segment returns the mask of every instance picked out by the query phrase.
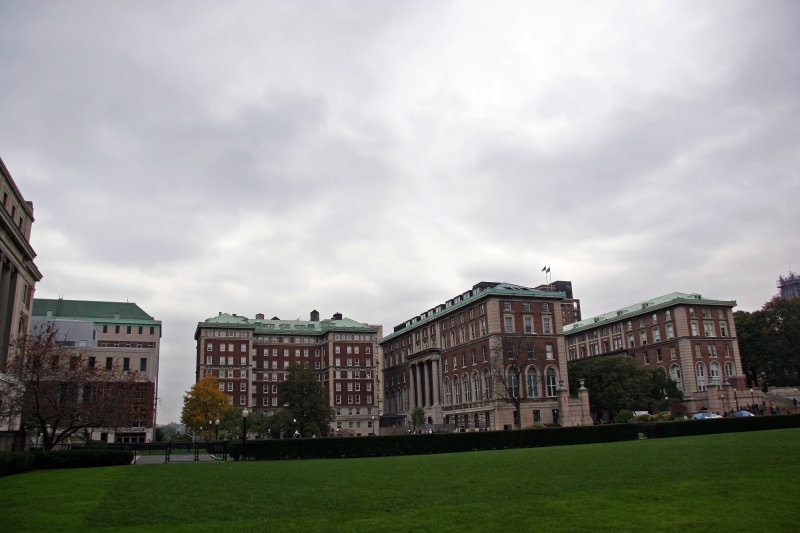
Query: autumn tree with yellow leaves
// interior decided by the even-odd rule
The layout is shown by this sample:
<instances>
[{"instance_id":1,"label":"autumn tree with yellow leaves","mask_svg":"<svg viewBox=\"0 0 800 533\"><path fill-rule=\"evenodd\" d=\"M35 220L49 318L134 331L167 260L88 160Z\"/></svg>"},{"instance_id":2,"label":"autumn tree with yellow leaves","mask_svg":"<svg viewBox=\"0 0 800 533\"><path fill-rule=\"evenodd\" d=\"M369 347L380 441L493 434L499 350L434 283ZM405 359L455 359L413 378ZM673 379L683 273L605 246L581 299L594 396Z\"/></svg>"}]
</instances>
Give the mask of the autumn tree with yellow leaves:
<instances>
[{"instance_id":1,"label":"autumn tree with yellow leaves","mask_svg":"<svg viewBox=\"0 0 800 533\"><path fill-rule=\"evenodd\" d=\"M209 421L219 419L229 407L228 395L219 389L218 381L213 375L207 375L195 384L184 396L184 403L181 415L181 422L196 432L203 427L208 427Z\"/></svg>"}]
</instances>

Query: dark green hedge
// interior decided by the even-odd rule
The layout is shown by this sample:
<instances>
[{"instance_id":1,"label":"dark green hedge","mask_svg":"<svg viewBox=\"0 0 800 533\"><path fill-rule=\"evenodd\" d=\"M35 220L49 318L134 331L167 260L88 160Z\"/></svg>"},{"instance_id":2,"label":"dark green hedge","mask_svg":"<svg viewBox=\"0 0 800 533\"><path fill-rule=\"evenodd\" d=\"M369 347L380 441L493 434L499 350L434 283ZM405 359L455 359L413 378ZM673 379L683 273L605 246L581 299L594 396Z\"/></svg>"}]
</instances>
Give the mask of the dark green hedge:
<instances>
[{"instance_id":1,"label":"dark green hedge","mask_svg":"<svg viewBox=\"0 0 800 533\"><path fill-rule=\"evenodd\" d=\"M518 431L503 431L360 437L345 437L318 439L293 439L248 441L246 447L247 459L265 460L360 457L406 455L561 445L582 444L653 438L800 427L800 415L730 418L651 423L635 423L556 428L530 429ZM229 453L237 461L244 455L241 441L230 442Z\"/></svg>"},{"instance_id":2,"label":"dark green hedge","mask_svg":"<svg viewBox=\"0 0 800 533\"><path fill-rule=\"evenodd\" d=\"M637 439L639 434L635 424L617 424L613 425L559 428L530 429L518 431L505 431L449 433L364 437L344 437L320 439L295 439L248 441L246 447L246 456L251 459L262 460L383 456L457 452L481 450L606 442ZM242 443L238 441L230 444L229 452L234 459L239 460L242 456Z\"/></svg>"},{"instance_id":3,"label":"dark green hedge","mask_svg":"<svg viewBox=\"0 0 800 533\"><path fill-rule=\"evenodd\" d=\"M133 452L129 450L102 450L79 449L75 450L4 453L0 455L0 477L34 470L64 468L78 468L102 466L110 466L131 464L133 460Z\"/></svg>"}]
</instances>

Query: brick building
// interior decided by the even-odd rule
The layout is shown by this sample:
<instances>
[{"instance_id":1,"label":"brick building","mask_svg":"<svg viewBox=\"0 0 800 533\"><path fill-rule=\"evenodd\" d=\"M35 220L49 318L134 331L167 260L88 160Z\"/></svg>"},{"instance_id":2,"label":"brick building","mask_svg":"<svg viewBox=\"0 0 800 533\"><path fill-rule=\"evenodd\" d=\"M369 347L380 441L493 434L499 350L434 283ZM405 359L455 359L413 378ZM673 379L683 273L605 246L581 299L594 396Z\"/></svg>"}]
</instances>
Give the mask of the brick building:
<instances>
[{"instance_id":1,"label":"brick building","mask_svg":"<svg viewBox=\"0 0 800 533\"><path fill-rule=\"evenodd\" d=\"M26 201L20 192L1 158L0 161L0 355L0 394L5 394L17 386L5 373L8 354L9 344L13 338L27 334L35 285L43 277L34 263L36 254L30 244L31 229L34 220L32 202ZM9 417L0 417L0 451L7 451L19 447L19 443L15 443L15 431L19 429L19 415Z\"/></svg>"},{"instance_id":2,"label":"brick building","mask_svg":"<svg viewBox=\"0 0 800 533\"><path fill-rule=\"evenodd\" d=\"M330 429L336 434L368 435L375 431L374 423L380 415L381 405L380 388L380 357L377 339L382 335L382 327L363 323L335 314L329 319L320 320L318 311L312 311L308 321L296 320L265 319L263 314L256 315L255 319L223 313L198 323L195 335L197 343L196 381L210 374L217 378L221 389L227 393L232 406L259 410L271 415L283 407L279 402L277 390L289 366L295 363L314 370L328 393L329 404L335 409L335 419Z\"/></svg>"},{"instance_id":3,"label":"brick building","mask_svg":"<svg viewBox=\"0 0 800 533\"><path fill-rule=\"evenodd\" d=\"M735 389L744 389L746 384L742 368L733 315L734 301L707 299L698 294L687 294L675 292L564 326L569 361L590 357L614 354L624 354L635 358L639 365L668 373L684 393L685 403L690 411L699 411L703 406L720 413L738 410L738 397Z\"/></svg>"},{"instance_id":4,"label":"brick building","mask_svg":"<svg viewBox=\"0 0 800 533\"><path fill-rule=\"evenodd\" d=\"M582 388L578 398L569 398L566 349L563 332L565 303L569 308L568 317L574 317L576 303L563 292L533 289L508 283L480 282L469 290L396 326L394 332L378 341L384 353L384 426L408 426L411 412L418 407L423 408L429 429L437 431L501 429L514 427L515 406L506 399L512 395L520 398L520 426L525 427L537 422L567 425L591 424L588 402L588 391ZM509 369L507 362L512 359L518 362L519 374Z\"/></svg>"},{"instance_id":5,"label":"brick building","mask_svg":"<svg viewBox=\"0 0 800 533\"><path fill-rule=\"evenodd\" d=\"M85 356L88 365L97 368L117 368L137 372L145 407L142 418L127 421L124 426L114 427L92 428L90 435L92 440L121 443L153 442L156 414L160 343L162 328L161 321L156 320L134 303L54 299L37 299L33 303L31 330L50 324L58 331L57 338L59 342L71 347Z\"/></svg>"}]
</instances>

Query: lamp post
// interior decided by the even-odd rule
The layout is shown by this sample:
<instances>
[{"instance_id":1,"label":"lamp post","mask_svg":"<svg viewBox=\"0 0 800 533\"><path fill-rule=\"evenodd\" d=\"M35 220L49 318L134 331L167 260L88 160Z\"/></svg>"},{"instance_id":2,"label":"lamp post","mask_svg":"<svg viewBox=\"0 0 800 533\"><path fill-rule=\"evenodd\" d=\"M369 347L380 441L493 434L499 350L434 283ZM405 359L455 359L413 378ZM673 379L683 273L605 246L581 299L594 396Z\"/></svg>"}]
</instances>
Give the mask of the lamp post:
<instances>
[{"instance_id":1,"label":"lamp post","mask_svg":"<svg viewBox=\"0 0 800 533\"><path fill-rule=\"evenodd\" d=\"M735 402L736 411L738 412L739 410L738 400L738 396L735 388L733 389Z\"/></svg>"},{"instance_id":2,"label":"lamp post","mask_svg":"<svg viewBox=\"0 0 800 533\"><path fill-rule=\"evenodd\" d=\"M751 409L754 408L755 404L754 399L754 392L753 388L750 389L751 397Z\"/></svg>"},{"instance_id":3,"label":"lamp post","mask_svg":"<svg viewBox=\"0 0 800 533\"><path fill-rule=\"evenodd\" d=\"M372 433L374 437L375 435L375 418L373 415L371 418L372 424L372 428L373 432Z\"/></svg>"},{"instance_id":4,"label":"lamp post","mask_svg":"<svg viewBox=\"0 0 800 533\"><path fill-rule=\"evenodd\" d=\"M243 452L242 456L246 459L246 445L247 423L247 418L249 414L248 409L247 411L246 406L242 411L241 416L242 414L243 429L242 436Z\"/></svg>"},{"instance_id":5,"label":"lamp post","mask_svg":"<svg viewBox=\"0 0 800 533\"><path fill-rule=\"evenodd\" d=\"M220 421L218 417L214 422L215 424L215 440L218 440L218 434Z\"/></svg>"}]
</instances>

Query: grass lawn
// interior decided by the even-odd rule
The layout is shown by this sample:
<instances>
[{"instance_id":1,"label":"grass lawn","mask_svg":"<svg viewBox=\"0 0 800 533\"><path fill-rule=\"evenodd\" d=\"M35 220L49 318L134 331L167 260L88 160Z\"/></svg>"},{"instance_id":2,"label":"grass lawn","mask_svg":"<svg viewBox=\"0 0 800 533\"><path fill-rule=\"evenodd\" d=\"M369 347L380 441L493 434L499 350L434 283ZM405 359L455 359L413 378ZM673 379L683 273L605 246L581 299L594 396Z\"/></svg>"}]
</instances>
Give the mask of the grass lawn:
<instances>
[{"instance_id":1,"label":"grass lawn","mask_svg":"<svg viewBox=\"0 0 800 533\"><path fill-rule=\"evenodd\" d=\"M0 507L4 531L223 531L371 532L444 531L799 531L800 525L800 429L778 430L574 446L401 457L307 461L165 464L34 472L0 479Z\"/></svg>"}]
</instances>

